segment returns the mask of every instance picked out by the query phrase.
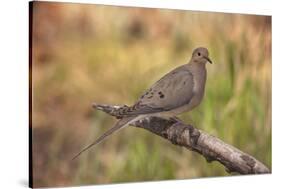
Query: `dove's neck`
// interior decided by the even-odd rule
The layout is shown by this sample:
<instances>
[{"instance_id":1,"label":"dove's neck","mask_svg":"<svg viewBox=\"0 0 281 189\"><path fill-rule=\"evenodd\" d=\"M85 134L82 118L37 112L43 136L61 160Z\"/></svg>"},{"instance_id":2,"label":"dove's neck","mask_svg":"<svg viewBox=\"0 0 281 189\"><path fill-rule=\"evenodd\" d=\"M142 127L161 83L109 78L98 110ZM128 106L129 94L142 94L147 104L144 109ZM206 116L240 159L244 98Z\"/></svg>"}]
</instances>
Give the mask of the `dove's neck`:
<instances>
[{"instance_id":1,"label":"dove's neck","mask_svg":"<svg viewBox=\"0 0 281 189\"><path fill-rule=\"evenodd\" d=\"M196 100L201 101L204 95L206 79L207 76L206 65L205 63L195 62L191 62L191 63L187 65L189 65L189 69L191 72L193 76L194 82L194 86L193 91L198 95L196 95L198 99Z\"/></svg>"}]
</instances>

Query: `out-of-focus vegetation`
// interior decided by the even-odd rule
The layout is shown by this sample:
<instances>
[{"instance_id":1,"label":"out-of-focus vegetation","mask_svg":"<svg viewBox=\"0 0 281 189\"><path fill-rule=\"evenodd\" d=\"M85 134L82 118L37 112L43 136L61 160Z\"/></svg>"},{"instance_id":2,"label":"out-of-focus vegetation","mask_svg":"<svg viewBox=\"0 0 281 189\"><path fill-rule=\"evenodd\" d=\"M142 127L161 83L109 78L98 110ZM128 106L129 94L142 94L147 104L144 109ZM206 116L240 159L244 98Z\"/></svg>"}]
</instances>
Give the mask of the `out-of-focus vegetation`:
<instances>
[{"instance_id":1,"label":"out-of-focus vegetation","mask_svg":"<svg viewBox=\"0 0 281 189\"><path fill-rule=\"evenodd\" d=\"M91 109L92 102L115 104L131 104L140 96L142 92L168 71L182 64L187 63L194 48L204 46L209 49L213 64L207 65L208 75L205 97L201 105L192 112L181 115L182 119L254 156L271 168L271 17L261 16L170 10L116 7L111 6L52 3L43 3L35 2L33 9L33 46L32 53L33 111L32 117L34 186L62 186L109 183L173 179L180 179L229 175L218 162L208 163L198 154L176 146L142 129L128 127L79 157L75 161L70 160L76 153L112 126L116 120L101 112Z\"/></svg>"}]
</instances>

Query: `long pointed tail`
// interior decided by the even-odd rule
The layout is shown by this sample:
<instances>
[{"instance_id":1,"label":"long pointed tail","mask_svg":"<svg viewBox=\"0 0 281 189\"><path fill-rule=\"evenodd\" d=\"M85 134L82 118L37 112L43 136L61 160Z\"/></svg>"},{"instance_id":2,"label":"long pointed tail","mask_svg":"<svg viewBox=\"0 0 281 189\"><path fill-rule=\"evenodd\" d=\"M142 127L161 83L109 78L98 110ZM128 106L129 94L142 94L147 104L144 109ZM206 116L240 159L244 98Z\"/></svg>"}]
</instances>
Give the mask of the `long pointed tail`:
<instances>
[{"instance_id":1,"label":"long pointed tail","mask_svg":"<svg viewBox=\"0 0 281 189\"><path fill-rule=\"evenodd\" d=\"M73 160L83 153L85 151L97 144L101 142L116 131L117 131L126 126L135 121L136 118L137 120L137 116L133 116L131 117L127 117L120 120L110 129L107 131L96 140L94 142L87 146L71 159Z\"/></svg>"}]
</instances>

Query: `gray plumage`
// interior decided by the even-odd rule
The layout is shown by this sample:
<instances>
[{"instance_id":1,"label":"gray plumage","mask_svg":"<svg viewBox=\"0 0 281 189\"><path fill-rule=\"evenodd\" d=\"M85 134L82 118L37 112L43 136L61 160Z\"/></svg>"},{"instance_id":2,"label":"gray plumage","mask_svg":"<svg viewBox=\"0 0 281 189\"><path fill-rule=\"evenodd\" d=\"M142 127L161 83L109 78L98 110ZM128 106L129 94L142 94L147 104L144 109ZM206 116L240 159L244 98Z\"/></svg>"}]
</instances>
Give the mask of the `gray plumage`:
<instances>
[{"instance_id":1,"label":"gray plumage","mask_svg":"<svg viewBox=\"0 0 281 189\"><path fill-rule=\"evenodd\" d=\"M204 94L206 78L207 74L206 69L206 62L212 63L208 56L209 54L206 48L201 47L194 50L191 59L189 63L176 68L164 76L158 81L149 89L144 93L134 105L130 107L125 107L121 108L115 112L115 116L120 117L128 116L132 115L151 114L157 113L155 114L176 115L188 111L199 105L202 99Z\"/></svg>"},{"instance_id":2,"label":"gray plumage","mask_svg":"<svg viewBox=\"0 0 281 189\"><path fill-rule=\"evenodd\" d=\"M207 75L206 68L206 62L213 63L209 58L209 54L206 48L201 47L194 50L189 63L178 67L165 75L143 94L133 106L125 106L113 112L106 112L120 119L115 125L115 126L108 131L94 142L85 148L73 158L75 158L80 155L84 151L100 142L115 131L128 125L133 122L138 120L146 116L159 116L172 117L181 113L189 111L199 105L204 95L205 85ZM95 105L97 108L99 105Z\"/></svg>"}]
</instances>

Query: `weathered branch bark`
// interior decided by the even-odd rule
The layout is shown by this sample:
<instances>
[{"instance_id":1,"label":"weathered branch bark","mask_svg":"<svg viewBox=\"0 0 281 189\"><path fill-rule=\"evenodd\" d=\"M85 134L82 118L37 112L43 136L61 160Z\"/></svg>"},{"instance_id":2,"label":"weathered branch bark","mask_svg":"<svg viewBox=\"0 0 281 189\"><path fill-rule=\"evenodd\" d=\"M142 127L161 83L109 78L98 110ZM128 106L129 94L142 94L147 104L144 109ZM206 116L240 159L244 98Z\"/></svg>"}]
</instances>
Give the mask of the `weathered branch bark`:
<instances>
[{"instance_id":1,"label":"weathered branch bark","mask_svg":"<svg viewBox=\"0 0 281 189\"><path fill-rule=\"evenodd\" d=\"M270 170L262 163L253 157L226 143L216 137L196 128L191 125L187 125L178 119L173 119L169 120L158 117L148 117L131 124L133 126L145 129L166 139L172 142L173 144L185 147L190 150L194 151L204 156L208 162L217 161L224 165L228 173L235 172L241 174L259 174L270 173ZM121 106L99 105L95 104L94 107L109 114L110 114L117 109Z\"/></svg>"}]
</instances>

